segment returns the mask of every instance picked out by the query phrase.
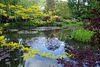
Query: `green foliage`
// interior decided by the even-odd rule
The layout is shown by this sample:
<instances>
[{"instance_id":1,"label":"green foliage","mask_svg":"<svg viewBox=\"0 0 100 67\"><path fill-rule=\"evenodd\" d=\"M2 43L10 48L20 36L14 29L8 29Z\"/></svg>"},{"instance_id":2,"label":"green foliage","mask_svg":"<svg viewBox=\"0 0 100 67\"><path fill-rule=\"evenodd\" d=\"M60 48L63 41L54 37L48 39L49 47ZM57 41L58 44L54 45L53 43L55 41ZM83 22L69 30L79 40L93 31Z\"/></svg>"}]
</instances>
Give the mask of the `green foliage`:
<instances>
[{"instance_id":1,"label":"green foliage","mask_svg":"<svg viewBox=\"0 0 100 67\"><path fill-rule=\"evenodd\" d=\"M70 9L71 14L72 12L72 17L75 18L79 19L80 21L80 17L82 19L88 18L86 19L91 19L92 17L92 15L90 15L91 10L95 7L98 9L100 9L100 6L98 6L98 2L95 0L81 0L83 1L79 0L68 0L68 5ZM87 2L87 6L86 4Z\"/></svg>"},{"instance_id":2,"label":"green foliage","mask_svg":"<svg viewBox=\"0 0 100 67\"><path fill-rule=\"evenodd\" d=\"M0 0L0 3L2 3L6 5L10 5L9 4L13 5L17 5L18 2L20 2L20 0Z\"/></svg>"},{"instance_id":3,"label":"green foliage","mask_svg":"<svg viewBox=\"0 0 100 67\"><path fill-rule=\"evenodd\" d=\"M41 27L42 26L56 26L61 27L63 25L61 23L63 22L50 22L52 23L43 24L39 24L37 25Z\"/></svg>"},{"instance_id":4,"label":"green foliage","mask_svg":"<svg viewBox=\"0 0 100 67\"><path fill-rule=\"evenodd\" d=\"M55 9L58 10L60 10L54 14L57 14L55 15L61 16L65 19L69 18L71 15L67 2L62 1L58 1L57 3L56 1Z\"/></svg>"},{"instance_id":5,"label":"green foliage","mask_svg":"<svg viewBox=\"0 0 100 67\"><path fill-rule=\"evenodd\" d=\"M8 26L5 27L5 29L17 29L15 28L20 29L18 28L23 29L27 29L36 28L38 24L30 21L28 22L19 22L15 21L17 22L10 22Z\"/></svg>"},{"instance_id":6,"label":"green foliage","mask_svg":"<svg viewBox=\"0 0 100 67\"><path fill-rule=\"evenodd\" d=\"M46 0L47 2L46 9L49 10L53 11L55 7L55 1L53 0Z\"/></svg>"},{"instance_id":7,"label":"green foliage","mask_svg":"<svg viewBox=\"0 0 100 67\"><path fill-rule=\"evenodd\" d=\"M1 3L0 4L0 9L1 7L0 11L1 15L5 16L5 18L6 16L8 20L9 19L13 20L13 19L17 20L17 19L21 21L22 20L32 20L30 21L40 24L44 24L42 23L46 24L44 23L49 23L53 20L52 19L51 17L50 19L46 21L42 21L42 18L48 16L53 15L51 14L55 12L49 11L47 12L49 13L43 13L42 11L37 4L35 4L32 6L30 6L23 8L23 6L21 6L15 5L17 6L13 5L9 5L8 7L10 8L8 9L5 8L8 6ZM10 15L6 12L10 12L12 14L16 14L14 15ZM9 17L9 18L8 19L8 17ZM3 20L3 19L2 18L2 20Z\"/></svg>"},{"instance_id":8,"label":"green foliage","mask_svg":"<svg viewBox=\"0 0 100 67\"><path fill-rule=\"evenodd\" d=\"M83 23L81 20L80 22L74 21L65 21L61 23L63 25L61 26L68 27L77 27L82 28L84 24Z\"/></svg>"},{"instance_id":9,"label":"green foliage","mask_svg":"<svg viewBox=\"0 0 100 67\"><path fill-rule=\"evenodd\" d=\"M20 6L26 7L34 5L36 3L38 3L34 0L21 0L16 4L18 5L22 5Z\"/></svg>"},{"instance_id":10,"label":"green foliage","mask_svg":"<svg viewBox=\"0 0 100 67\"><path fill-rule=\"evenodd\" d=\"M90 40L91 36L93 36L94 33L95 32L82 29L77 30L73 31L71 35L73 39L78 40L76 41L89 42L92 40Z\"/></svg>"},{"instance_id":11,"label":"green foliage","mask_svg":"<svg viewBox=\"0 0 100 67\"><path fill-rule=\"evenodd\" d=\"M62 16L63 18L67 19L67 18L71 18L71 14L69 10L69 8L67 2L64 1L58 1L58 0L47 0L46 10L43 11L46 12L46 10L48 11L48 10L55 11L54 15ZM56 11L55 10L56 10Z\"/></svg>"},{"instance_id":12,"label":"green foliage","mask_svg":"<svg viewBox=\"0 0 100 67\"><path fill-rule=\"evenodd\" d=\"M4 27L5 24L0 24L6 29L17 29L15 28L20 29L32 29L37 27L46 26L57 26L61 27L63 25L61 23L63 22L53 22L45 24L41 24L35 23L31 21L27 22L20 22L16 21L14 22L10 22L9 25L8 25Z\"/></svg>"}]
</instances>

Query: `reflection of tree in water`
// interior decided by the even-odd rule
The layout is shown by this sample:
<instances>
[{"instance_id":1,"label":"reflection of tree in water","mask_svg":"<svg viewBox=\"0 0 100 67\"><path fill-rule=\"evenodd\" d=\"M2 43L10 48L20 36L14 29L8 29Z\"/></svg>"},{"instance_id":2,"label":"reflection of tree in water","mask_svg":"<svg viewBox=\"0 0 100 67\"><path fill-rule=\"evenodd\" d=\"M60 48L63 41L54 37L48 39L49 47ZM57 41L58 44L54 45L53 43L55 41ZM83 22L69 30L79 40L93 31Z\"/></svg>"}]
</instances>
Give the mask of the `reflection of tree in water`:
<instances>
[{"instance_id":1,"label":"reflection of tree in water","mask_svg":"<svg viewBox=\"0 0 100 67\"><path fill-rule=\"evenodd\" d=\"M19 65L23 65L24 63L23 58L21 57L23 54L23 52L22 52L17 49L11 49L11 47L0 47L0 67L18 67Z\"/></svg>"},{"instance_id":2,"label":"reflection of tree in water","mask_svg":"<svg viewBox=\"0 0 100 67\"><path fill-rule=\"evenodd\" d=\"M53 50L53 51L59 48L61 43L57 38L48 38L45 44L45 46L46 46L48 50Z\"/></svg>"},{"instance_id":3,"label":"reflection of tree in water","mask_svg":"<svg viewBox=\"0 0 100 67\"><path fill-rule=\"evenodd\" d=\"M67 39L69 40L71 38L70 33L71 35L71 30L70 30L66 28L65 29L61 29L59 32L55 33L54 32L55 38L56 36L59 40L64 41Z\"/></svg>"},{"instance_id":4,"label":"reflection of tree in water","mask_svg":"<svg viewBox=\"0 0 100 67\"><path fill-rule=\"evenodd\" d=\"M85 43L73 40L74 39L69 39L71 40L66 40L65 43L69 43L65 46L68 46L68 45L72 47L76 47L78 49L82 49L82 50L87 46L89 46L89 43ZM67 48L68 47L66 47L66 48Z\"/></svg>"},{"instance_id":5,"label":"reflection of tree in water","mask_svg":"<svg viewBox=\"0 0 100 67\"><path fill-rule=\"evenodd\" d=\"M44 32L47 37L52 37L50 38L54 37L54 34L59 32L61 30L59 29L55 29L57 30L52 30L44 31Z\"/></svg>"},{"instance_id":6,"label":"reflection of tree in water","mask_svg":"<svg viewBox=\"0 0 100 67\"><path fill-rule=\"evenodd\" d=\"M35 46L40 47L47 47L48 50L53 50L53 51L59 48L61 43L63 43L59 40L57 39L59 38L56 38L52 37L54 38L44 37L37 37L33 38L24 40L23 39L19 39L19 43L24 45L27 46L37 47Z\"/></svg>"}]
</instances>

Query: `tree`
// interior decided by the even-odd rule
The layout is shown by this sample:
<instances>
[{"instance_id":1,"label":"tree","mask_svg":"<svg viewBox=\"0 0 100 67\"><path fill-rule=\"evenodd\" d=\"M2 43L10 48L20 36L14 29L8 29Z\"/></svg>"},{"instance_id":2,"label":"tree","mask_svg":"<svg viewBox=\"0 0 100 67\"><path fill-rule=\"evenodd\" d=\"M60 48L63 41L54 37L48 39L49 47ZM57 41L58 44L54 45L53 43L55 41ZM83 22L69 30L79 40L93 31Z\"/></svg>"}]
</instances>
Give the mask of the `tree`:
<instances>
[{"instance_id":1,"label":"tree","mask_svg":"<svg viewBox=\"0 0 100 67\"><path fill-rule=\"evenodd\" d=\"M70 9L73 16L73 18L79 18L86 19L84 18L91 19L90 11L94 8L92 7L97 7L98 9L99 5L98 7L96 0L68 0L68 5Z\"/></svg>"},{"instance_id":2,"label":"tree","mask_svg":"<svg viewBox=\"0 0 100 67\"><path fill-rule=\"evenodd\" d=\"M8 4L12 5L15 5L21 0L0 0L0 3L2 3L6 5L10 5Z\"/></svg>"},{"instance_id":3,"label":"tree","mask_svg":"<svg viewBox=\"0 0 100 67\"><path fill-rule=\"evenodd\" d=\"M67 18L69 18L71 16L67 2L61 1L59 1L55 3L55 10L59 10L60 11L56 12L56 15L61 16L66 19Z\"/></svg>"},{"instance_id":4,"label":"tree","mask_svg":"<svg viewBox=\"0 0 100 67\"><path fill-rule=\"evenodd\" d=\"M93 14L94 16L91 20L90 22L89 25L86 26L84 29L87 29L91 31L94 31L96 33L91 37L91 46L94 46L95 45L95 43L99 45L100 44L100 9L98 9L96 6L94 9L92 9L91 14ZM100 0L97 0L98 3L98 7L100 5ZM100 7L99 7L100 8ZM100 46L99 47L100 47Z\"/></svg>"},{"instance_id":5,"label":"tree","mask_svg":"<svg viewBox=\"0 0 100 67\"><path fill-rule=\"evenodd\" d=\"M49 10L53 11L55 8L55 1L53 0L47 0L47 2L46 9Z\"/></svg>"}]
</instances>

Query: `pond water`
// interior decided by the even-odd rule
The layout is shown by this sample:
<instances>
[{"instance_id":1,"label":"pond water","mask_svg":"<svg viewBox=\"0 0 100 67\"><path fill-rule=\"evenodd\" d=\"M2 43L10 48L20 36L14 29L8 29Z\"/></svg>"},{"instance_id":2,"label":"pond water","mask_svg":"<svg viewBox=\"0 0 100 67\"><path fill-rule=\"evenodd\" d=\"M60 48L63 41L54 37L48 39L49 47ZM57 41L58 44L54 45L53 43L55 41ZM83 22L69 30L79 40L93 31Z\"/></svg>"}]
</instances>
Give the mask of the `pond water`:
<instances>
[{"instance_id":1,"label":"pond water","mask_svg":"<svg viewBox=\"0 0 100 67\"><path fill-rule=\"evenodd\" d=\"M70 37L70 34L72 30L70 30L67 28L64 29L57 27L58 28L54 27L48 28L44 27L40 27L40 28L35 29L28 31L30 30L26 30L14 31L4 34L5 38L6 37L5 41L6 40L10 42L11 41L16 42L20 44L22 44L27 47L32 47L34 49L38 48L40 51L41 52L51 53L55 55L55 56L59 55L63 55L65 54L66 56L65 52L67 49L67 47L72 47L73 49L73 46L78 46L76 47L82 49L89 44L85 43L79 42L72 40L71 40L67 37ZM4 49L2 48L0 48L0 67L64 67L63 64L59 64L58 65L57 60L53 60L42 57L41 57L37 55L33 58L24 60L25 59L21 57L24 53L16 49L15 50L11 50L10 46L8 49L8 47L4 47ZM68 57L67 57L67 61L70 61L68 60L73 61Z\"/></svg>"}]
</instances>

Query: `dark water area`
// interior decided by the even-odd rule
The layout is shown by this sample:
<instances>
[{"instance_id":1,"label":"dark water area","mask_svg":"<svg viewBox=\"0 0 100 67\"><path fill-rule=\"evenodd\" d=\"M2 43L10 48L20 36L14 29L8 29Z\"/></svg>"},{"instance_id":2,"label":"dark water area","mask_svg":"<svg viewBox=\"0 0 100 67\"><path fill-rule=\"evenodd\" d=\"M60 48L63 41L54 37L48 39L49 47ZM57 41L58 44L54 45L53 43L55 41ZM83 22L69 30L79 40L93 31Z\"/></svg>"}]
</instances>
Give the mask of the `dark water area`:
<instances>
[{"instance_id":1,"label":"dark water area","mask_svg":"<svg viewBox=\"0 0 100 67\"><path fill-rule=\"evenodd\" d=\"M9 42L16 42L23 45L27 47L32 47L34 49L38 48L40 51L41 52L51 53L51 55L54 54L55 56L60 55L66 55L65 52L65 51L69 49L66 47L71 47L72 49L75 45L78 48L82 49L89 45L90 44L80 42L70 39L71 33L73 31L66 28L64 29L59 28L55 29L57 28L54 29L52 28L38 28L30 31L28 30L22 30L15 32L10 32L3 35L7 38L4 39ZM58 65L57 60L52 60L47 58L41 57L37 55L33 58L24 60L24 58L20 57L25 53L18 50L20 49L18 49L12 50L9 46L9 48L7 47L3 47L5 48L0 48L0 67L64 67L63 64L59 64ZM72 60L71 60L68 56L66 61L74 61Z\"/></svg>"}]
</instances>

